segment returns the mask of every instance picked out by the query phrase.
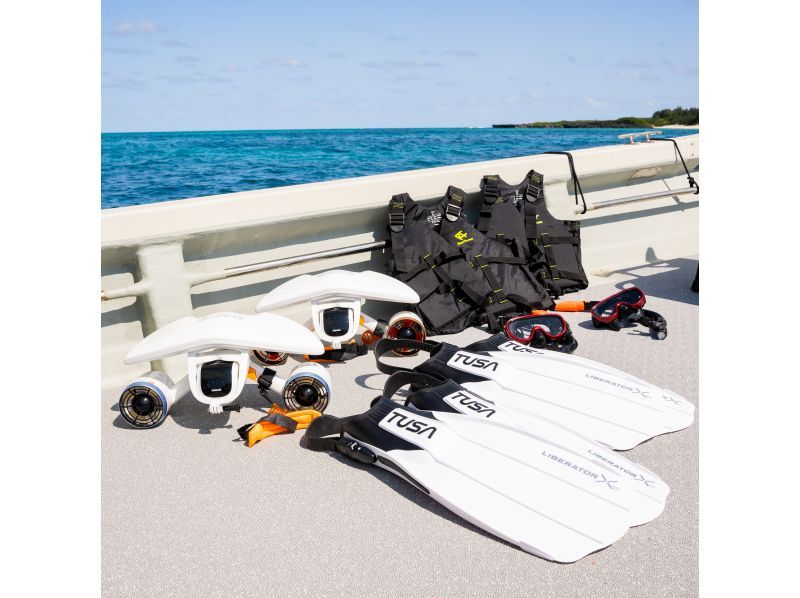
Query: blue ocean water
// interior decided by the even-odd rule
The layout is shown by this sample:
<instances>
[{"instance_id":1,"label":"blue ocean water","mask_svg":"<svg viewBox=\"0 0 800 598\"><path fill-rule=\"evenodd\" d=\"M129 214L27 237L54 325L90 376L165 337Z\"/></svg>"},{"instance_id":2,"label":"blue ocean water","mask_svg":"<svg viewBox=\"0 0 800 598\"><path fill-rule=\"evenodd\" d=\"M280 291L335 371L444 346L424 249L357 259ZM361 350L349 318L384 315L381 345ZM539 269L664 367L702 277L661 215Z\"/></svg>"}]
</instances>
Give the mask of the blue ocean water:
<instances>
[{"instance_id":1,"label":"blue ocean water","mask_svg":"<svg viewBox=\"0 0 800 598\"><path fill-rule=\"evenodd\" d=\"M570 150L622 143L616 138L619 134L642 129L523 129L450 128L446 129L353 129L135 133L106 133L102 135L102 208L108 208L351 177L529 155L554 150ZM694 130L669 130L668 135L679 136L698 132Z\"/></svg>"}]
</instances>

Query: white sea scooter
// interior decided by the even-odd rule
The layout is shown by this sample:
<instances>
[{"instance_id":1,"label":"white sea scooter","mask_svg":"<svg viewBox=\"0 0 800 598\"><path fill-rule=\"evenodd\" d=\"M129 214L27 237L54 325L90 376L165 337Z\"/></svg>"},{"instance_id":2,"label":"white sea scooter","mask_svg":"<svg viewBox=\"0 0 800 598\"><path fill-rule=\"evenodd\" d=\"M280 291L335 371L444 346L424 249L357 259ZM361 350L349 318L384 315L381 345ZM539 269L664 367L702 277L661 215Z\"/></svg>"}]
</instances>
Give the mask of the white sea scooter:
<instances>
[{"instance_id":1,"label":"white sea scooter","mask_svg":"<svg viewBox=\"0 0 800 598\"><path fill-rule=\"evenodd\" d=\"M286 380L278 378L272 370L265 368L259 357L269 351L319 355L325 350L319 339L305 327L287 318L271 313L248 315L226 312L220 312L203 317L186 317L171 323L146 337L126 354L123 362L130 364L156 360L175 355L187 354L187 376L175 384L164 372L152 371L130 383L121 394L119 404L122 417L135 428L152 428L163 422L172 406L190 390L198 401L207 405L211 414L240 409L239 405L231 404L240 394L247 381L257 382L264 396L269 389L282 395L288 409L315 409L321 412L327 405L330 395L331 380L324 367L316 363L300 364Z\"/></svg>"},{"instance_id":2,"label":"white sea scooter","mask_svg":"<svg viewBox=\"0 0 800 598\"><path fill-rule=\"evenodd\" d=\"M315 275L301 275L278 286L260 300L256 308L256 312L266 312L303 303L310 303L311 317L306 324L325 344L325 353L319 357L306 357L316 361L338 361L366 353L366 346L382 337L424 340L426 335L424 326L418 315L409 311L402 311L396 314L387 322L378 321L363 313L361 307L367 299L373 300L409 304L417 304L420 299L418 294L406 284L389 276L371 271L356 272L341 270L331 270ZM275 355L264 363L280 363L287 358L283 355ZM403 354L413 354L411 350Z\"/></svg>"}]
</instances>

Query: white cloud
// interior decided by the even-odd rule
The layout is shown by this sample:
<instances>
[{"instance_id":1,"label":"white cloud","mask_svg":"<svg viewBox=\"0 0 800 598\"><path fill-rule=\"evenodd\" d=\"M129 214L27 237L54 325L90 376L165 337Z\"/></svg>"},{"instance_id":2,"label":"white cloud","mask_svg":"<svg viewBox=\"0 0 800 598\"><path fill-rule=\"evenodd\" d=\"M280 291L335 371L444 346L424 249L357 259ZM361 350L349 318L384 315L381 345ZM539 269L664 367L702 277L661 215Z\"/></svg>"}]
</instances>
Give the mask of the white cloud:
<instances>
[{"instance_id":1,"label":"white cloud","mask_svg":"<svg viewBox=\"0 0 800 598\"><path fill-rule=\"evenodd\" d=\"M654 65L650 60L639 57L629 57L619 60L617 66L624 68L650 68Z\"/></svg>"},{"instance_id":2,"label":"white cloud","mask_svg":"<svg viewBox=\"0 0 800 598\"><path fill-rule=\"evenodd\" d=\"M579 64L579 62L575 57L575 56L571 54L566 52L563 52L559 54L565 61L571 64Z\"/></svg>"},{"instance_id":3,"label":"white cloud","mask_svg":"<svg viewBox=\"0 0 800 598\"><path fill-rule=\"evenodd\" d=\"M630 69L623 69L615 71L610 77L612 79L628 80L632 81L649 82L661 81L661 77L654 73L628 68Z\"/></svg>"},{"instance_id":4,"label":"white cloud","mask_svg":"<svg viewBox=\"0 0 800 598\"><path fill-rule=\"evenodd\" d=\"M386 64L392 68L438 68L442 66L440 63L428 60L401 60L397 61L387 61Z\"/></svg>"},{"instance_id":5,"label":"white cloud","mask_svg":"<svg viewBox=\"0 0 800 598\"><path fill-rule=\"evenodd\" d=\"M104 47L103 51L110 54L131 55L137 55L152 54L152 52L148 49L127 48L115 47Z\"/></svg>"},{"instance_id":6,"label":"white cloud","mask_svg":"<svg viewBox=\"0 0 800 598\"><path fill-rule=\"evenodd\" d=\"M159 31L159 27L156 23L152 21L147 20L145 21L140 21L138 24L138 30L142 32L149 33Z\"/></svg>"},{"instance_id":7,"label":"white cloud","mask_svg":"<svg viewBox=\"0 0 800 598\"><path fill-rule=\"evenodd\" d=\"M201 81L201 78L196 76L170 75L160 75L155 78L166 81L171 84L183 84L196 83Z\"/></svg>"},{"instance_id":8,"label":"white cloud","mask_svg":"<svg viewBox=\"0 0 800 598\"><path fill-rule=\"evenodd\" d=\"M162 45L170 47L174 47L190 49L194 47L190 44L186 43L179 40L168 40L162 42Z\"/></svg>"},{"instance_id":9,"label":"white cloud","mask_svg":"<svg viewBox=\"0 0 800 598\"><path fill-rule=\"evenodd\" d=\"M478 52L472 50L456 49L446 50L440 53L443 55L447 55L460 57L471 58L479 57Z\"/></svg>"},{"instance_id":10,"label":"white cloud","mask_svg":"<svg viewBox=\"0 0 800 598\"><path fill-rule=\"evenodd\" d=\"M389 60L381 62L370 61L362 63L364 67L380 70L409 69L428 68L438 68L442 66L440 63L428 60Z\"/></svg>"},{"instance_id":11,"label":"white cloud","mask_svg":"<svg viewBox=\"0 0 800 598\"><path fill-rule=\"evenodd\" d=\"M145 90L149 88L147 86L142 80L131 77L122 77L104 76L104 80L101 86L105 89L121 89L133 91L140 90Z\"/></svg>"},{"instance_id":12,"label":"white cloud","mask_svg":"<svg viewBox=\"0 0 800 598\"><path fill-rule=\"evenodd\" d=\"M671 69L674 73L678 74L683 75L697 76L699 74L699 70L697 66L676 66Z\"/></svg>"},{"instance_id":13,"label":"white cloud","mask_svg":"<svg viewBox=\"0 0 800 598\"><path fill-rule=\"evenodd\" d=\"M233 81L229 78L210 75L202 71L195 71L191 76L179 75L160 75L155 78L165 81L170 84L177 85L201 83L203 82L210 83L229 83Z\"/></svg>"},{"instance_id":14,"label":"white cloud","mask_svg":"<svg viewBox=\"0 0 800 598\"><path fill-rule=\"evenodd\" d=\"M152 20L143 20L138 22L130 21L124 21L115 23L112 28L112 33L119 35L142 34L157 33L155 32L165 31Z\"/></svg>"},{"instance_id":15,"label":"white cloud","mask_svg":"<svg viewBox=\"0 0 800 598\"><path fill-rule=\"evenodd\" d=\"M299 59L291 58L270 58L262 61L262 65L267 66L278 66L290 68L305 68L309 65Z\"/></svg>"}]
</instances>

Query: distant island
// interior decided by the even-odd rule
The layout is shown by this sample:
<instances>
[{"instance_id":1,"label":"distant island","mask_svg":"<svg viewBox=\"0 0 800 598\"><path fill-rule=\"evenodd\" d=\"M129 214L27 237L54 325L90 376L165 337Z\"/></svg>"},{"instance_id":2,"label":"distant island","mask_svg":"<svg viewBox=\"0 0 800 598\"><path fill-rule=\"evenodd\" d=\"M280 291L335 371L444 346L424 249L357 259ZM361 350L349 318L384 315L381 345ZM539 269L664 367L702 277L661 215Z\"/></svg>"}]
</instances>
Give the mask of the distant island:
<instances>
[{"instance_id":1,"label":"distant island","mask_svg":"<svg viewBox=\"0 0 800 598\"><path fill-rule=\"evenodd\" d=\"M699 108L686 108L678 107L673 109L665 109L657 111L650 117L623 117L613 120L585 120L525 123L519 124L493 124L492 128L636 128L663 127L669 125L681 125L690 126L699 124Z\"/></svg>"}]
</instances>

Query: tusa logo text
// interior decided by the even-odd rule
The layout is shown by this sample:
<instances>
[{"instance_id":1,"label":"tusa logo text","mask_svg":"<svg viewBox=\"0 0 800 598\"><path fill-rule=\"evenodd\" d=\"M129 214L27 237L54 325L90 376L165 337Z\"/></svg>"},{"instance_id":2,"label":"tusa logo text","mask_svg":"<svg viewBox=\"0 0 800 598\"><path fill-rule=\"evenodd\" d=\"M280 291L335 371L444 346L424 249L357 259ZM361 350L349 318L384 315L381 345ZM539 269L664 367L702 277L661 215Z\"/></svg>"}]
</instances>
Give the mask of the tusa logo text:
<instances>
[{"instance_id":1,"label":"tusa logo text","mask_svg":"<svg viewBox=\"0 0 800 598\"><path fill-rule=\"evenodd\" d=\"M462 353L460 352L455 354L451 360L453 364L460 364L471 368L484 370L491 369L492 371L496 371L499 363L476 355L471 355L467 353Z\"/></svg>"},{"instance_id":2,"label":"tusa logo text","mask_svg":"<svg viewBox=\"0 0 800 598\"><path fill-rule=\"evenodd\" d=\"M396 427L401 428L418 435L423 435L430 439L433 437L437 430L437 428L424 421L417 420L409 416L404 415L398 411L393 411L388 418L387 423L392 424Z\"/></svg>"},{"instance_id":3,"label":"tusa logo text","mask_svg":"<svg viewBox=\"0 0 800 598\"><path fill-rule=\"evenodd\" d=\"M488 419L495 415L496 411L492 407L490 402L479 398L464 391L458 391L444 397L444 401L461 413L465 413L471 411Z\"/></svg>"}]
</instances>

